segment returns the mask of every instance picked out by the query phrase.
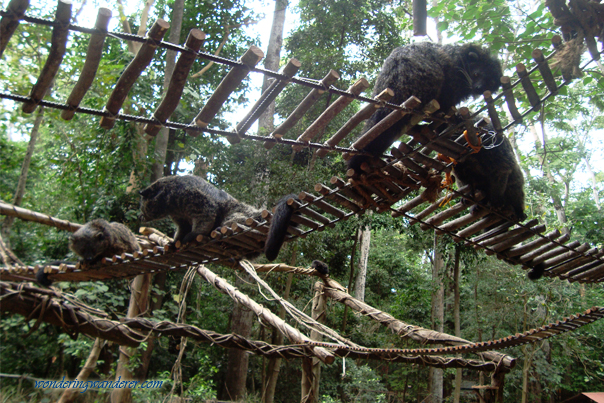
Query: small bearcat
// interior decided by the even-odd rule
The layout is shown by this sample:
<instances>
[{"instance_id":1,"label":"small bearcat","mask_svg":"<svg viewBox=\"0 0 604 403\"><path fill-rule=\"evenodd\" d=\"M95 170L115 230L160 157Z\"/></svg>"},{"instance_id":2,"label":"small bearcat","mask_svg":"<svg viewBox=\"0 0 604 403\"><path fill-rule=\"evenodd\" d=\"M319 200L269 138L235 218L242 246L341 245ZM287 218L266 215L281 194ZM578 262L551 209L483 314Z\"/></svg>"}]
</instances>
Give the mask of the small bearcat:
<instances>
[{"instance_id":1,"label":"small bearcat","mask_svg":"<svg viewBox=\"0 0 604 403\"><path fill-rule=\"evenodd\" d=\"M452 107L474 96L482 95L485 90L495 91L499 88L502 69L499 62L487 49L475 44L453 45L439 45L427 42L422 42L396 48L385 61L374 86L373 97L388 88L394 91L394 96L390 102L399 105L413 95L417 97L424 104L434 99L438 101L441 110L446 112ZM362 149L377 157L381 155L402 135L401 131L407 121L404 117L382 133ZM381 107L367 121L363 130L363 134L374 126L392 112L391 108ZM348 162L347 167L359 172L362 163L371 160L369 156L354 156Z\"/></svg>"},{"instance_id":2,"label":"small bearcat","mask_svg":"<svg viewBox=\"0 0 604 403\"><path fill-rule=\"evenodd\" d=\"M186 243L194 240L199 234L209 236L212 230L235 223L244 224L248 217L260 221L262 210L241 202L199 177L191 175L171 176L161 178L146 188L139 192L141 196L141 217L143 221L151 221L169 216L177 227L174 240ZM265 247L265 254L269 260L273 260L277 257L287 232L294 209L285 203L289 197L298 198L293 195L289 195L279 201L269 231ZM258 256L248 254L247 258Z\"/></svg>"},{"instance_id":3,"label":"small bearcat","mask_svg":"<svg viewBox=\"0 0 604 403\"><path fill-rule=\"evenodd\" d=\"M121 223L113 222L108 222L103 219L96 219L87 223L70 236L69 243L69 248L81 258L80 262L88 265L92 265L100 262L102 258L107 257L140 251L140 247L134 235L130 229ZM41 285L49 287L52 283L45 272L43 266L36 272L36 281ZM73 262L63 261L54 261L47 265L73 264Z\"/></svg>"},{"instance_id":4,"label":"small bearcat","mask_svg":"<svg viewBox=\"0 0 604 403\"><path fill-rule=\"evenodd\" d=\"M82 258L83 262L90 264L98 263L104 257L110 257L124 253L139 251L140 247L134 235L130 229L121 223L113 222L108 222L103 219L96 219L87 223L79 229L71 236L69 245L70 249Z\"/></svg>"}]
</instances>

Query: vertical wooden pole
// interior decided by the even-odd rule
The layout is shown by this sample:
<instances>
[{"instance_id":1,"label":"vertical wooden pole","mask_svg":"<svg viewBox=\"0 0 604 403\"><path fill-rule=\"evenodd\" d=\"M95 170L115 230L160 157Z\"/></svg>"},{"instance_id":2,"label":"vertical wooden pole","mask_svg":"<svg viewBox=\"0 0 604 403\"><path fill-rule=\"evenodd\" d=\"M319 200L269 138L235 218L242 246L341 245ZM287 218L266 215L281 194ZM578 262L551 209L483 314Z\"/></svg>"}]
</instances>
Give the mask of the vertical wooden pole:
<instances>
[{"instance_id":1,"label":"vertical wooden pole","mask_svg":"<svg viewBox=\"0 0 604 403\"><path fill-rule=\"evenodd\" d=\"M131 287L131 295L127 314L127 318L134 318L147 311L148 305L148 299L151 281L151 274L143 274L134 278ZM119 359L116 371L116 380L124 381L132 379L132 374L128 368L130 358L134 353L135 349L120 346L119 351ZM127 403L131 402L131 389L127 388L115 388L111 394L111 403Z\"/></svg>"},{"instance_id":2,"label":"vertical wooden pole","mask_svg":"<svg viewBox=\"0 0 604 403\"><path fill-rule=\"evenodd\" d=\"M321 367L321 362L316 358L303 358L302 367L303 368L301 402L306 403L313 403L318 402ZM325 323L326 319L326 297L324 291L324 284L318 281L315 285L315 295L313 300L312 313L312 318L321 323ZM313 330L310 334L310 339L317 341L322 341L322 334Z\"/></svg>"}]
</instances>

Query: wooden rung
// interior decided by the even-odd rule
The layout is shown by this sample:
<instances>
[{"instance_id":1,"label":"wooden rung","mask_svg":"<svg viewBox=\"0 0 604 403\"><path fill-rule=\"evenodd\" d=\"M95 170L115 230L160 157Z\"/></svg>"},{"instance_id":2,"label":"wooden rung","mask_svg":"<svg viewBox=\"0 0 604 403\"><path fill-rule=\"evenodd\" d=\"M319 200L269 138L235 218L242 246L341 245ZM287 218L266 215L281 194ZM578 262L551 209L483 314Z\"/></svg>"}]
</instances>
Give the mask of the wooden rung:
<instances>
[{"instance_id":1,"label":"wooden rung","mask_svg":"<svg viewBox=\"0 0 604 403\"><path fill-rule=\"evenodd\" d=\"M319 209L338 218L338 219L342 219L346 216L345 212L329 204L322 200L320 200L309 194L305 192L301 192L299 195L299 199L306 202L310 203L314 205Z\"/></svg>"},{"instance_id":2,"label":"wooden rung","mask_svg":"<svg viewBox=\"0 0 604 403\"><path fill-rule=\"evenodd\" d=\"M486 209L481 209L475 214L468 214L447 223L441 226L436 231L437 234L442 234L442 233L455 231L463 226L467 225L473 222L478 220L491 212Z\"/></svg>"},{"instance_id":3,"label":"wooden rung","mask_svg":"<svg viewBox=\"0 0 604 403\"><path fill-rule=\"evenodd\" d=\"M493 214L486 216L480 220L464 229L464 230L458 232L453 238L455 242L459 242L463 241L470 236L491 226L496 225L501 221L501 218Z\"/></svg>"},{"instance_id":4,"label":"wooden rung","mask_svg":"<svg viewBox=\"0 0 604 403\"><path fill-rule=\"evenodd\" d=\"M412 96L400 105L403 109L401 110L394 110L364 133L360 138L358 138L352 146L353 149L362 150L370 143L386 130L388 129L400 120L412 110L418 107L422 102L416 97Z\"/></svg>"},{"instance_id":5,"label":"wooden rung","mask_svg":"<svg viewBox=\"0 0 604 403\"><path fill-rule=\"evenodd\" d=\"M66 102L70 109L63 110L60 117L65 120L71 120L75 113L75 109L79 106L81 101L89 89L96 75L102 56L103 47L107 32L108 25L112 15L111 9L101 8L98 11L95 27L96 32L91 34L87 50L86 57L81 73Z\"/></svg>"},{"instance_id":6,"label":"wooden rung","mask_svg":"<svg viewBox=\"0 0 604 403\"><path fill-rule=\"evenodd\" d=\"M348 134L362 122L370 117L381 105L370 103L366 105L358 112L354 115L330 138L323 144L329 147L334 147L340 143ZM384 102L388 102L394 95L394 92L390 89L387 88L373 99ZM324 157L330 151L326 149L319 149L316 154L320 157Z\"/></svg>"},{"instance_id":7,"label":"wooden rung","mask_svg":"<svg viewBox=\"0 0 604 403\"><path fill-rule=\"evenodd\" d=\"M20 20L29 6L29 0L11 0L6 8L7 13L0 21L0 57L1 57L8 43L14 32L20 23Z\"/></svg>"},{"instance_id":8,"label":"wooden rung","mask_svg":"<svg viewBox=\"0 0 604 403\"><path fill-rule=\"evenodd\" d=\"M411 159L407 158L400 161L405 167L416 173L422 177L423 178L425 178L429 176L429 170L423 167Z\"/></svg>"},{"instance_id":9,"label":"wooden rung","mask_svg":"<svg viewBox=\"0 0 604 403\"><path fill-rule=\"evenodd\" d=\"M440 172L444 170L446 166L441 162L429 157L422 152L416 152L412 157L413 160L426 166L434 169ZM401 143L397 149L406 155L410 153L415 150L406 143Z\"/></svg>"},{"instance_id":10,"label":"wooden rung","mask_svg":"<svg viewBox=\"0 0 604 403\"><path fill-rule=\"evenodd\" d=\"M460 160L460 153L448 147L456 143L452 142L443 143L440 141L431 141L430 138L436 138L436 136L429 127L425 126L418 126L408 131L408 135L410 135L414 140L423 145L427 148L436 152L441 153L450 157L456 160ZM464 153L466 150L464 147L463 149Z\"/></svg>"},{"instance_id":11,"label":"wooden rung","mask_svg":"<svg viewBox=\"0 0 604 403\"><path fill-rule=\"evenodd\" d=\"M570 249L573 249L577 247L581 244L579 241L573 241L564 246L558 246L526 263L528 265L535 266L542 263L547 260L558 256L566 252Z\"/></svg>"},{"instance_id":12,"label":"wooden rung","mask_svg":"<svg viewBox=\"0 0 604 403\"><path fill-rule=\"evenodd\" d=\"M536 63L544 81L548 89L551 93L555 95L558 91L556 82L550 69L549 65L545 59L541 50L536 49L532 51L532 56Z\"/></svg>"},{"instance_id":13,"label":"wooden rung","mask_svg":"<svg viewBox=\"0 0 604 403\"><path fill-rule=\"evenodd\" d=\"M161 124L146 124L144 131L151 136L156 136L159 132L162 126L172 114L178 105L188 76L193 64L197 58L197 53L201 48L206 37L205 33L198 29L192 29L189 33L184 46L187 51L181 52L177 61L174 67L173 73L167 88L164 92L164 96L160 104L155 111L153 117Z\"/></svg>"},{"instance_id":14,"label":"wooden rung","mask_svg":"<svg viewBox=\"0 0 604 403\"><path fill-rule=\"evenodd\" d=\"M487 108L490 120L493 126L498 133L498 137L502 135L502 127L500 119L494 105L494 100L490 91L485 91L483 95L484 99L487 104Z\"/></svg>"},{"instance_id":15,"label":"wooden rung","mask_svg":"<svg viewBox=\"0 0 604 403\"><path fill-rule=\"evenodd\" d=\"M454 194L453 196L445 195L429 206L414 216L416 219L421 220L439 208L444 203L448 200L451 201L461 196ZM404 213L421 204L420 201L425 201L420 195L414 199L401 207L396 212ZM467 185L458 190L458 194L459 193L463 194L467 192L471 189L470 185ZM411 225L418 222L411 217L410 222Z\"/></svg>"},{"instance_id":16,"label":"wooden rung","mask_svg":"<svg viewBox=\"0 0 604 403\"><path fill-rule=\"evenodd\" d=\"M249 73L250 69L255 67L260 60L264 57L263 51L259 48L255 46L251 46L239 60L245 66L236 66L232 68L222 80L210 98L195 118L192 124L205 129L211 121L216 115L224 103L230 95ZM196 136L200 133L192 130L187 130L187 135Z\"/></svg>"},{"instance_id":17,"label":"wooden rung","mask_svg":"<svg viewBox=\"0 0 604 403\"><path fill-rule=\"evenodd\" d=\"M289 82L289 81L297 72L301 65L301 64L296 58L291 58L283 69L282 74L289 78L286 80L275 79L261 95L257 102L252 106L251 110L241 121L236 127L236 130L238 135L237 139L239 139L241 135L245 134L251 126L262 114L281 92ZM226 139L235 139L231 136Z\"/></svg>"},{"instance_id":18,"label":"wooden rung","mask_svg":"<svg viewBox=\"0 0 604 403\"><path fill-rule=\"evenodd\" d=\"M559 275L564 278L571 271L576 268L580 267L589 262L604 255L604 251L599 251L598 248L593 248L577 258L567 262L559 266L546 269L546 274L550 275Z\"/></svg>"},{"instance_id":19,"label":"wooden rung","mask_svg":"<svg viewBox=\"0 0 604 403\"><path fill-rule=\"evenodd\" d=\"M111 129L114 125L116 119L114 116L118 114L130 90L140 75L150 63L158 46L158 42L162 40L169 27L169 23L160 18L153 25L149 30L146 36L147 40L141 47L136 55L123 72L116 84L105 107L106 111L110 113L110 117L103 116L100 121L100 127L107 129Z\"/></svg>"},{"instance_id":20,"label":"wooden rung","mask_svg":"<svg viewBox=\"0 0 604 403\"><path fill-rule=\"evenodd\" d=\"M427 230L433 226L437 226L447 219L452 217L458 214L469 207L467 204L460 202L443 211L434 215L426 220L425 219L425 224L420 224L420 228L423 230Z\"/></svg>"},{"instance_id":21,"label":"wooden rung","mask_svg":"<svg viewBox=\"0 0 604 403\"><path fill-rule=\"evenodd\" d=\"M511 78L507 76L502 76L500 80L503 89L503 93L509 110L512 117L516 122L522 122L522 116L519 112L516 105L513 90L511 84Z\"/></svg>"},{"instance_id":22,"label":"wooden rung","mask_svg":"<svg viewBox=\"0 0 604 403\"><path fill-rule=\"evenodd\" d=\"M525 230L518 234L492 246L490 249L497 253L505 251L513 246L533 237L536 233L540 233L545 231L546 229L545 225L539 225L529 230L522 228ZM494 252L487 251L487 254Z\"/></svg>"},{"instance_id":23,"label":"wooden rung","mask_svg":"<svg viewBox=\"0 0 604 403\"><path fill-rule=\"evenodd\" d=\"M575 250L566 252L556 257L553 257L542 262L542 267L546 270L552 267L563 263L569 260L579 257L590 248L589 244L583 244L578 246Z\"/></svg>"},{"instance_id":24,"label":"wooden rung","mask_svg":"<svg viewBox=\"0 0 604 403\"><path fill-rule=\"evenodd\" d=\"M470 110L466 107L461 107L458 111L461 116L464 120L466 134L461 134L455 141L456 143L463 144L468 140L469 144L477 148L480 144L479 140L477 136L477 132L476 128L474 124L474 119L472 119Z\"/></svg>"},{"instance_id":25,"label":"wooden rung","mask_svg":"<svg viewBox=\"0 0 604 403\"><path fill-rule=\"evenodd\" d=\"M291 221L296 222L294 223L300 224L313 229L315 230L319 230L320 231L324 229L324 226L319 223L309 219L301 215L294 214L291 218Z\"/></svg>"},{"instance_id":26,"label":"wooden rung","mask_svg":"<svg viewBox=\"0 0 604 403\"><path fill-rule=\"evenodd\" d=\"M353 189L355 188L347 186L347 182L336 176L333 176L330 180L330 184L337 186L340 190L341 193L348 197L361 206L365 204L365 198Z\"/></svg>"},{"instance_id":27,"label":"wooden rung","mask_svg":"<svg viewBox=\"0 0 604 403\"><path fill-rule=\"evenodd\" d=\"M321 84L325 89L312 89L304 99L288 117L286 120L272 132L270 138L282 138L306 113L317 101L322 94L334 83L339 79L339 75L335 70L331 70L321 81ZM274 141L265 141L264 146L265 148L270 149L277 143Z\"/></svg>"},{"instance_id":28,"label":"wooden rung","mask_svg":"<svg viewBox=\"0 0 604 403\"><path fill-rule=\"evenodd\" d=\"M329 106L298 138L297 141L307 143L324 130L328 123L332 120L347 106L355 99L350 96L341 95L338 99ZM356 96L369 87L369 83L365 78L361 78L346 90ZM294 151L298 152L302 150L302 146L294 145L293 147Z\"/></svg>"},{"instance_id":29,"label":"wooden rung","mask_svg":"<svg viewBox=\"0 0 604 403\"><path fill-rule=\"evenodd\" d=\"M72 5L71 0L59 0L56 11L53 31L51 41L51 48L47 59L36 82L30 92L31 102L23 103L22 108L24 113L32 113L36 108L39 103L44 97L51 86L65 54L71 16Z\"/></svg>"},{"instance_id":30,"label":"wooden rung","mask_svg":"<svg viewBox=\"0 0 604 403\"><path fill-rule=\"evenodd\" d=\"M325 226L332 228L334 229L335 225L331 220L307 206L303 206L300 202L292 199L291 202L299 213L305 215L310 218L319 222ZM289 205L290 200L288 200Z\"/></svg>"},{"instance_id":31,"label":"wooden rung","mask_svg":"<svg viewBox=\"0 0 604 403\"><path fill-rule=\"evenodd\" d=\"M581 267L577 269L573 270L573 274L568 273L568 280L571 282L587 279L592 276L596 272L600 272L604 267L604 263L601 261L595 261Z\"/></svg>"},{"instance_id":32,"label":"wooden rung","mask_svg":"<svg viewBox=\"0 0 604 403\"><path fill-rule=\"evenodd\" d=\"M559 230L555 230L547 234L546 234L544 238L540 237L526 244L516 246L505 252L506 257L513 257L525 254L530 252L538 248L555 239L560 236Z\"/></svg>"},{"instance_id":33,"label":"wooden rung","mask_svg":"<svg viewBox=\"0 0 604 403\"><path fill-rule=\"evenodd\" d=\"M361 208L352 201L348 199L342 195L336 192L333 192L333 190L322 184L317 184L313 187L315 191L343 206L356 213L360 212Z\"/></svg>"},{"instance_id":34,"label":"wooden rung","mask_svg":"<svg viewBox=\"0 0 604 403\"><path fill-rule=\"evenodd\" d=\"M531 109L534 111L538 111L538 107L540 104L540 99L532 83L524 64L520 63L516 67L516 71L521 81L521 83L527 95L529 101L533 108Z\"/></svg>"},{"instance_id":35,"label":"wooden rung","mask_svg":"<svg viewBox=\"0 0 604 403\"><path fill-rule=\"evenodd\" d=\"M496 244L505 240L509 238L518 235L528 230L523 227L519 227L512 230L498 234L493 236L485 237L480 241L478 243L480 247L484 247ZM538 224L538 220L535 219L528 222L524 225L528 228L533 227ZM506 226L504 225L498 228L503 228Z\"/></svg>"},{"instance_id":36,"label":"wooden rung","mask_svg":"<svg viewBox=\"0 0 604 403\"><path fill-rule=\"evenodd\" d=\"M517 259L520 262L527 262L531 261L537 257L550 250L551 250L557 246L557 243L550 242L528 253L519 256ZM556 239L555 242L562 244L567 242L570 238L569 234L564 234Z\"/></svg>"}]
</instances>

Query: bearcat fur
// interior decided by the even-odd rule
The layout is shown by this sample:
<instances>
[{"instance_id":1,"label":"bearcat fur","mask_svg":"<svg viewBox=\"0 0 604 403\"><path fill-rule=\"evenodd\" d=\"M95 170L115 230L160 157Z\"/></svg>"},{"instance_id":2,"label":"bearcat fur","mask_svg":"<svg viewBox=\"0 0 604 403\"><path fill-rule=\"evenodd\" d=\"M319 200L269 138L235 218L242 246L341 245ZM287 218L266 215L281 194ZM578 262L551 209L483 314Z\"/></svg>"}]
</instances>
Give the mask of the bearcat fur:
<instances>
[{"instance_id":1,"label":"bearcat fur","mask_svg":"<svg viewBox=\"0 0 604 403\"><path fill-rule=\"evenodd\" d=\"M481 148L479 152L469 155L454 166L453 173L459 186L471 185L472 193L479 189L485 196L482 202L499 211L513 220L523 220L527 217L524 211L524 177L515 157L511 143L507 137L503 136L499 145L492 148Z\"/></svg>"},{"instance_id":2,"label":"bearcat fur","mask_svg":"<svg viewBox=\"0 0 604 403\"><path fill-rule=\"evenodd\" d=\"M452 45L440 45L424 42L396 48L385 61L374 86L373 97L387 88L394 90L394 96L390 102L399 105L413 95L420 99L423 105L434 99L438 101L441 110L446 112L452 107L474 96L482 95L485 90L495 91L499 88L502 71L499 61L484 48L476 44ZM401 130L408 120L403 118L385 131L363 149L375 156L380 156L402 135ZM369 118L364 127L363 134L393 111L385 107L379 109ZM354 156L348 162L347 167L359 172L362 163L368 161L371 157L363 156Z\"/></svg>"},{"instance_id":3,"label":"bearcat fur","mask_svg":"<svg viewBox=\"0 0 604 403\"><path fill-rule=\"evenodd\" d=\"M84 263L93 264L97 263L104 257L110 257L124 253L131 253L140 250L140 246L131 230L123 224L115 222L108 222L103 219L96 219L87 223L75 232L70 238L69 248L83 259Z\"/></svg>"},{"instance_id":4,"label":"bearcat fur","mask_svg":"<svg viewBox=\"0 0 604 403\"><path fill-rule=\"evenodd\" d=\"M271 223L265 246L265 255L268 260L272 261L276 259L287 234L287 228L294 213L294 208L286 203L289 198L294 198L295 200L299 200L295 194L291 194L286 196L285 196L278 201Z\"/></svg>"},{"instance_id":5,"label":"bearcat fur","mask_svg":"<svg viewBox=\"0 0 604 403\"><path fill-rule=\"evenodd\" d=\"M169 216L177 227L174 240L186 243L193 240L199 235L209 236L212 230L235 223L244 224L248 216L260 222L262 210L241 202L199 177L191 175L170 176L159 179L140 192L141 198L141 217L143 221L151 221ZM285 238L286 231L291 215L281 213L292 208L286 205L286 197L279 201L276 212L271 224L265 250L267 255L275 259ZM255 258L259 253L246 254L246 258Z\"/></svg>"}]
</instances>

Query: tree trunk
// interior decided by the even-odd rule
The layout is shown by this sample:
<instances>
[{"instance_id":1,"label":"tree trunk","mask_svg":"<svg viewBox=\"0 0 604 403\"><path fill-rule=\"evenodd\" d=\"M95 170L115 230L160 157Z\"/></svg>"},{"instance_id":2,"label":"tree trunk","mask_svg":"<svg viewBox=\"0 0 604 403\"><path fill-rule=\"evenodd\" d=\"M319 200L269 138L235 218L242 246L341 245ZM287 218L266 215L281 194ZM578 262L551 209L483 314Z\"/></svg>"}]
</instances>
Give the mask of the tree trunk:
<instances>
[{"instance_id":1,"label":"tree trunk","mask_svg":"<svg viewBox=\"0 0 604 403\"><path fill-rule=\"evenodd\" d=\"M105 343L105 340L98 338L96 338L88 358L85 363L81 370L75 379L81 382L86 382L95 367L100 353ZM81 389L77 388L72 388L70 387L63 392L60 398L57 403L71 403L79 396Z\"/></svg>"},{"instance_id":2,"label":"tree trunk","mask_svg":"<svg viewBox=\"0 0 604 403\"><path fill-rule=\"evenodd\" d=\"M163 176L170 130L166 127L162 127L159 132L156 138L155 149L155 161L152 166L151 179L152 183ZM171 22L171 29L168 41L175 44L179 44L184 10L184 0L174 0ZM149 338L146 350L142 352L141 361L141 366L137 372L137 375L141 380L146 378L151 361L151 357L155 344L155 338ZM173 74L176 56L176 51L168 50L166 54L166 63L164 80L163 85L163 91L166 92ZM150 303L149 315L156 309L160 309L163 302L163 293L153 295L156 301ZM155 275L154 282L158 287L159 290L164 291L167 273L166 272Z\"/></svg>"},{"instance_id":3,"label":"tree trunk","mask_svg":"<svg viewBox=\"0 0 604 403\"><path fill-rule=\"evenodd\" d=\"M355 282L354 297L360 301L364 301L368 259L370 247L371 233L371 225L365 226L360 234L360 257L359 268Z\"/></svg>"},{"instance_id":4,"label":"tree trunk","mask_svg":"<svg viewBox=\"0 0 604 403\"><path fill-rule=\"evenodd\" d=\"M156 137L154 157L155 161L152 166L152 173L151 182L155 181L163 176L170 130L166 127L162 127ZM172 6L173 10L170 22L171 30L169 36L168 41L175 44L179 44L184 10L184 0L175 0ZM166 53L166 62L163 86L164 95L167 90L168 86L173 74L176 56L176 52L169 49Z\"/></svg>"},{"instance_id":5,"label":"tree trunk","mask_svg":"<svg viewBox=\"0 0 604 403\"><path fill-rule=\"evenodd\" d=\"M277 71L279 69L280 55L283 39L283 34L286 12L288 4L288 0L276 0L270 37L267 51L264 63L264 67L269 70ZM275 104L273 101L259 118L259 128L264 129L267 135L274 130L274 122ZM268 88L272 79L265 75L263 80L262 93Z\"/></svg>"},{"instance_id":6,"label":"tree trunk","mask_svg":"<svg viewBox=\"0 0 604 403\"><path fill-rule=\"evenodd\" d=\"M570 233L570 229L566 226L567 222L567 219L562 201L559 194L555 190L556 181L550 170L545 154L545 148L543 154L537 153L542 167L544 176L545 176L550 184L550 194L556 214L560 223L565 224L561 232L568 234ZM536 129L534 125L529 125L530 131L533 136L535 143L535 147L538 151L543 146L540 140ZM543 132L544 142L546 141L545 132Z\"/></svg>"},{"instance_id":7,"label":"tree trunk","mask_svg":"<svg viewBox=\"0 0 604 403\"><path fill-rule=\"evenodd\" d=\"M127 318L134 318L147 311L148 305L148 300L151 278L151 274L143 274L134 278L131 287L131 295L127 314ZM116 381L132 380L133 378L128 366L131 357L134 353L136 349L120 346L119 351L119 357L116 372ZM111 403L127 403L131 402L131 389L127 388L120 389L116 387L111 394Z\"/></svg>"},{"instance_id":8,"label":"tree trunk","mask_svg":"<svg viewBox=\"0 0 604 403\"><path fill-rule=\"evenodd\" d=\"M432 274L433 278L432 311L432 328L440 332L444 331L444 287L441 276L443 272L444 262L442 254L438 249L438 237L435 233L434 238L434 247L433 270ZM428 401L434 403L440 403L443 399L443 370L439 368L430 367L430 397Z\"/></svg>"},{"instance_id":9,"label":"tree trunk","mask_svg":"<svg viewBox=\"0 0 604 403\"><path fill-rule=\"evenodd\" d=\"M222 393L221 399L234 401L239 400L245 397L249 354L246 351L237 349L229 349L225 384ZM231 322L231 332L239 335L245 338L249 338L253 322L253 312L249 309L239 304L235 304L232 315ZM240 287L245 284L243 280L238 277L235 286ZM247 280L250 276L245 276Z\"/></svg>"},{"instance_id":10,"label":"tree trunk","mask_svg":"<svg viewBox=\"0 0 604 403\"><path fill-rule=\"evenodd\" d=\"M303 370L301 390L301 402L306 403L314 403L318 402L319 394L320 377L321 369L321 362L317 357L311 358L303 358ZM312 318L321 323L325 323L326 319L326 296L325 296L322 281L315 283L315 292L312 309ZM322 341L322 334L313 330L310 335L310 339L320 342Z\"/></svg>"},{"instance_id":11,"label":"tree trunk","mask_svg":"<svg viewBox=\"0 0 604 403\"><path fill-rule=\"evenodd\" d=\"M460 309L460 270L459 266L460 252L460 246L456 244L455 251L455 258L453 268L454 297L453 311L455 332L455 336L461 338ZM462 368L457 368L455 380L454 403L460 403L460 398L462 379Z\"/></svg>"},{"instance_id":12,"label":"tree trunk","mask_svg":"<svg viewBox=\"0 0 604 403\"><path fill-rule=\"evenodd\" d=\"M29 167L30 167L31 161L39 135L39 129L43 119L44 111L44 107L40 106L37 110L32 130L31 129L30 138L24 159L22 165L21 173L18 182L17 188L13 200L13 205L20 206L24 196ZM2 236L8 248L10 248L9 235L15 217L11 216L7 216L4 220L2 226Z\"/></svg>"},{"instance_id":13,"label":"tree trunk","mask_svg":"<svg viewBox=\"0 0 604 403\"><path fill-rule=\"evenodd\" d=\"M262 403L273 403L281 362L281 358L277 357L273 357L269 359L267 373L268 371L268 379L263 392ZM272 345L282 345L284 337L282 333L275 328L273 331ZM283 297L286 301L288 299L293 279L293 273L289 273L286 281L286 285ZM281 319L285 319L285 308L281 306L278 314Z\"/></svg>"}]
</instances>

